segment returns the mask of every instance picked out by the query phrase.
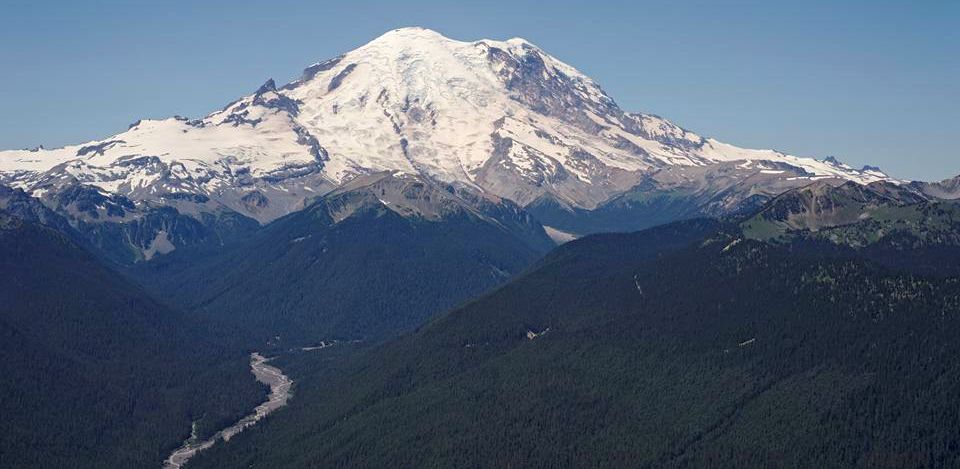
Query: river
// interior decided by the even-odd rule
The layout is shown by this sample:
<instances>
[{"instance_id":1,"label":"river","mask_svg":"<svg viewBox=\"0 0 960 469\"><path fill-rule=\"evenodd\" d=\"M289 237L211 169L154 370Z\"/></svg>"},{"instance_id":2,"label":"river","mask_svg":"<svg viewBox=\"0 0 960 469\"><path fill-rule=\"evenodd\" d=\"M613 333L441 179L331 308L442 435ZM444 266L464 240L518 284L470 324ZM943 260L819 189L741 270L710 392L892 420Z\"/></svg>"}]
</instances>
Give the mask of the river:
<instances>
[{"instance_id":1,"label":"river","mask_svg":"<svg viewBox=\"0 0 960 469\"><path fill-rule=\"evenodd\" d=\"M228 441L237 434L256 423L267 415L286 404L290 396L290 391L293 381L285 375L277 368L266 364L270 359L264 357L255 351L250 357L250 363L251 371L259 382L266 384L271 388L267 400L259 405L249 414L232 425L221 430L208 439L201 442L196 434L196 422L192 427L191 437L186 440L181 447L175 450L163 463L163 469L179 469L190 459L199 452L212 446L219 440Z\"/></svg>"}]
</instances>

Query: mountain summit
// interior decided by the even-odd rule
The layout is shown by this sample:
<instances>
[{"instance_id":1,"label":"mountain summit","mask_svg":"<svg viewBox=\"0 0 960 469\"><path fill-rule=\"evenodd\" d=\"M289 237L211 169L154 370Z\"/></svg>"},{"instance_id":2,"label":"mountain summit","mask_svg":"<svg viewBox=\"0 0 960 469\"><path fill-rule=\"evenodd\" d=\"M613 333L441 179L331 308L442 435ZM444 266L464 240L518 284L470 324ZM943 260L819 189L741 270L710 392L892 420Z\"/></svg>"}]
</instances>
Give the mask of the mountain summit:
<instances>
[{"instance_id":1,"label":"mountain summit","mask_svg":"<svg viewBox=\"0 0 960 469\"><path fill-rule=\"evenodd\" d=\"M591 210L655 176L656 185L686 184L711 172L703 169L723 165L725 177L762 179L743 190L744 198L770 187L797 186L819 179L865 183L889 178L874 168L855 169L832 160L819 161L768 150L747 150L697 135L655 115L625 112L590 78L523 39L458 41L424 28L403 28L389 32L346 54L306 67L300 79L279 87L270 79L254 93L200 119L177 118L137 121L126 131L106 139L61 148L0 152L0 181L48 199L68 186L92 186L105 197L123 196L134 206L176 206L181 212L195 214L229 210L266 222L304 207L307 200L334 189L360 176L385 171L396 171L513 200L523 206L548 199L568 209Z\"/></svg>"}]
</instances>

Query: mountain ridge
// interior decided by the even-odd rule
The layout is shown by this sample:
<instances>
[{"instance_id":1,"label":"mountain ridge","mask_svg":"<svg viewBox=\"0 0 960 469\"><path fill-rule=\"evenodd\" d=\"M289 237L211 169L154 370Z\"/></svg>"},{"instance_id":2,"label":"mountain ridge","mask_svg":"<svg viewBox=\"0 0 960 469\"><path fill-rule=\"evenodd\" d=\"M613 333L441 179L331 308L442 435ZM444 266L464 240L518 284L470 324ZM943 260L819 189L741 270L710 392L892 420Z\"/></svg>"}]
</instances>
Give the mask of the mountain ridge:
<instances>
[{"instance_id":1,"label":"mountain ridge","mask_svg":"<svg viewBox=\"0 0 960 469\"><path fill-rule=\"evenodd\" d=\"M521 271L555 245L538 222L524 210L509 201L490 200L490 196L429 181L416 176L386 172L358 178L342 188L313 200L305 209L287 215L218 248L189 247L126 269L158 297L171 298L178 306L194 315L244 331L244 339L261 347L266 341L305 346L325 340L379 340L412 328L433 315L501 283Z\"/></svg>"},{"instance_id":2,"label":"mountain ridge","mask_svg":"<svg viewBox=\"0 0 960 469\"><path fill-rule=\"evenodd\" d=\"M790 166L795 172L781 179L802 181L823 178L868 182L889 178L874 168L854 169L833 159L815 160L768 150L748 150L705 138L654 115L622 111L594 80L523 39L458 41L420 27L392 30L357 49L307 67L299 79L280 87L271 79L253 93L199 119L177 117L161 120L140 120L118 135L64 148L0 152L0 180L42 198L66 184L90 185L108 193L122 195L136 203L170 204L170 199L189 195L206 199L196 210L229 209L264 223L301 208L310 197L329 191L360 175L384 171L402 171L447 183L468 186L526 205L545 194L587 211L630 189L651 173L670 167L694 167L741 160L745 167L764 161ZM752 171L770 175L779 169L760 166Z\"/></svg>"}]
</instances>

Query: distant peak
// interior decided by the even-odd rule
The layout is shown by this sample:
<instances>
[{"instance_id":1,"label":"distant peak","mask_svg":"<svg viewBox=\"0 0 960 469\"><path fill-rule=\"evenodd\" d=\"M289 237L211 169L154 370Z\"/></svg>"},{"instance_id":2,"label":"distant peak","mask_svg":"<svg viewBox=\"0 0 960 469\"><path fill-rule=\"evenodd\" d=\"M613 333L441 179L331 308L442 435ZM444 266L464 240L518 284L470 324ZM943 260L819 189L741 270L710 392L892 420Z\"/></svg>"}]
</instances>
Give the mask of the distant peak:
<instances>
[{"instance_id":1,"label":"distant peak","mask_svg":"<svg viewBox=\"0 0 960 469\"><path fill-rule=\"evenodd\" d=\"M405 27L397 28L389 31L384 35L391 34L413 34L436 35L441 35L436 31L432 30L428 28L417 26L408 26L410 27Z\"/></svg>"},{"instance_id":2,"label":"distant peak","mask_svg":"<svg viewBox=\"0 0 960 469\"><path fill-rule=\"evenodd\" d=\"M368 43L360 49L373 47L394 50L433 50L438 47L445 48L455 46L480 45L505 49L512 53L522 55L532 51L546 54L542 49L524 38L516 37L506 40L485 39L471 40L452 39L434 30L421 27L405 27L388 31Z\"/></svg>"},{"instance_id":3,"label":"distant peak","mask_svg":"<svg viewBox=\"0 0 960 469\"><path fill-rule=\"evenodd\" d=\"M524 38L520 37L514 37L509 39L505 42L512 45L518 45L522 46L524 45L533 47L537 47L534 44Z\"/></svg>"},{"instance_id":4,"label":"distant peak","mask_svg":"<svg viewBox=\"0 0 960 469\"><path fill-rule=\"evenodd\" d=\"M269 78L257 91L256 94L261 95L267 92L276 91L276 85L273 79Z\"/></svg>"},{"instance_id":5,"label":"distant peak","mask_svg":"<svg viewBox=\"0 0 960 469\"><path fill-rule=\"evenodd\" d=\"M377 42L403 40L420 39L443 40L449 40L437 31L421 27L405 27L388 31L372 41Z\"/></svg>"},{"instance_id":6,"label":"distant peak","mask_svg":"<svg viewBox=\"0 0 960 469\"><path fill-rule=\"evenodd\" d=\"M842 164L836 157L831 155L826 157L822 160L823 162L832 164L838 166Z\"/></svg>"}]
</instances>

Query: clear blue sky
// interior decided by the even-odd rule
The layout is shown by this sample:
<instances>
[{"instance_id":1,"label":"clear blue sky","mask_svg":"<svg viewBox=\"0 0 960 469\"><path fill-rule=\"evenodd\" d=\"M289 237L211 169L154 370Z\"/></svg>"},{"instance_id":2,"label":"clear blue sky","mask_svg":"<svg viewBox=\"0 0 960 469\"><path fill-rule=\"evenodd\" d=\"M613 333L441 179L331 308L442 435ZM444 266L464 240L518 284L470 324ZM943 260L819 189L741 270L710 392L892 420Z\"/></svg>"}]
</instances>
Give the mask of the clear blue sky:
<instances>
[{"instance_id":1,"label":"clear blue sky","mask_svg":"<svg viewBox=\"0 0 960 469\"><path fill-rule=\"evenodd\" d=\"M701 2L645 1L536 2L523 0L473 2L397 1L393 2L264 0L256 2L209 0L155 2L2 0L0 22L0 148L55 146L105 137L121 131L140 117L201 116L257 88L269 77L283 83L295 78L305 66L356 47L390 29L403 26L425 26L457 39L524 37L595 78L624 109L658 114L699 133L743 146L773 148L805 156L835 155L852 165L877 164L896 177L930 180L960 174L960 26L960 1L813 1Z\"/></svg>"}]
</instances>

